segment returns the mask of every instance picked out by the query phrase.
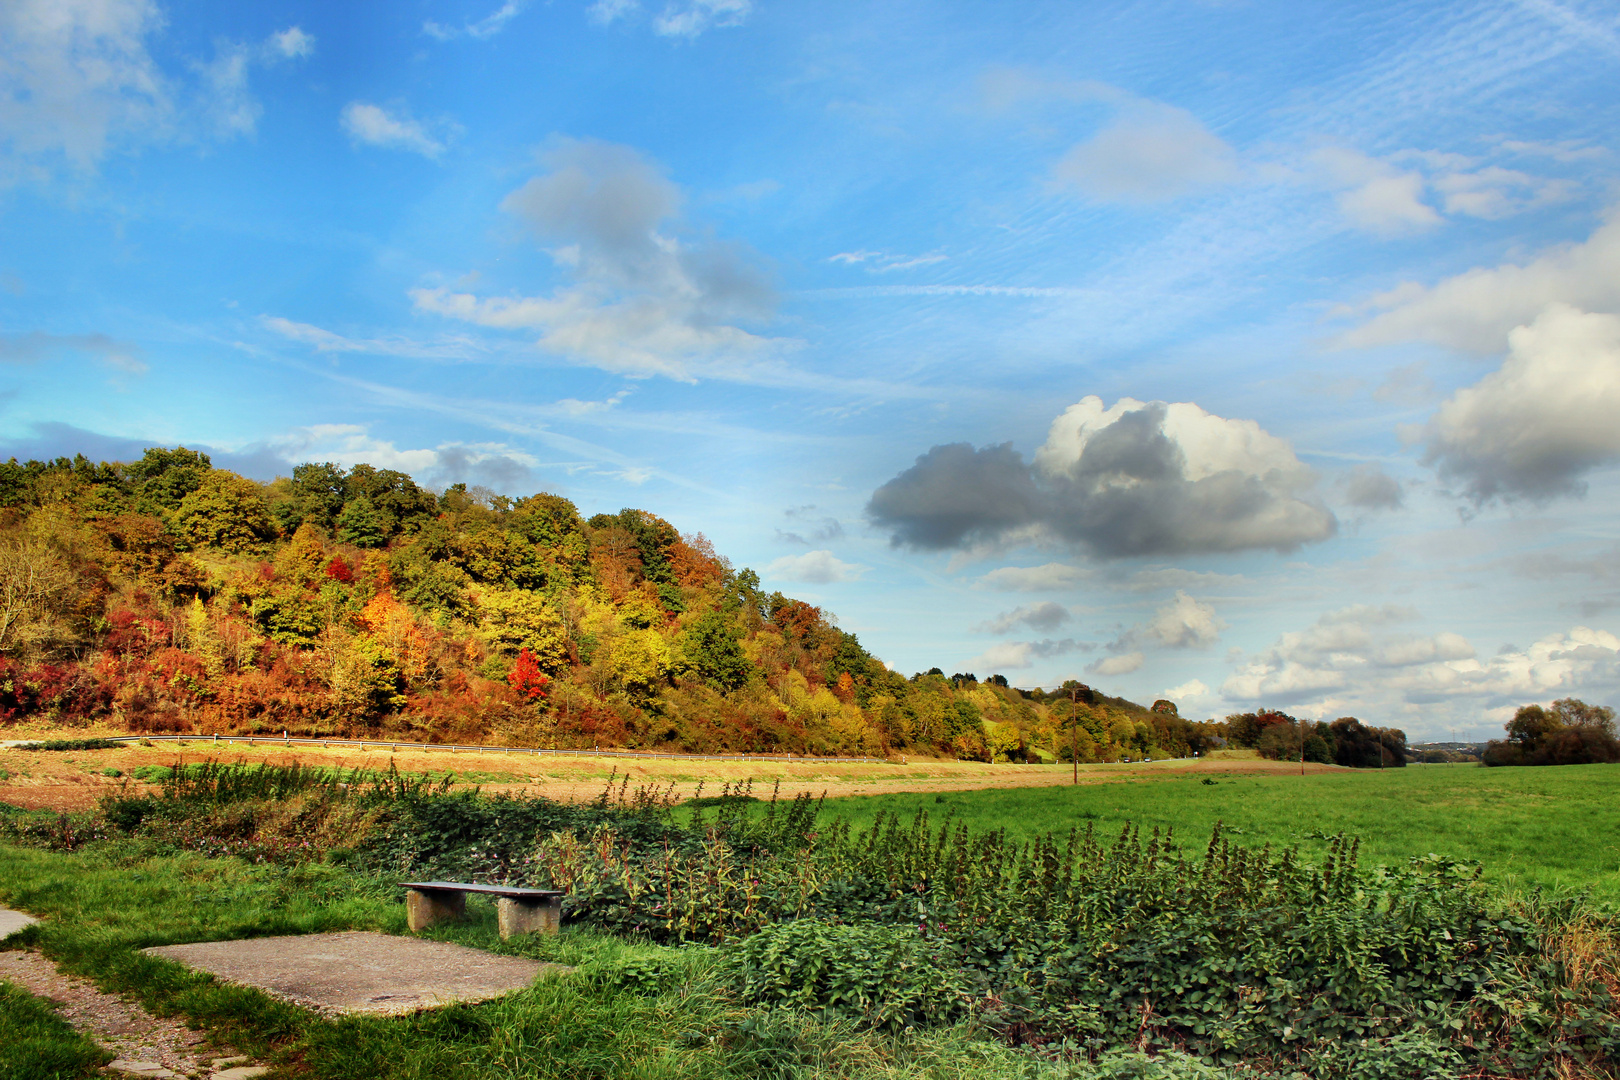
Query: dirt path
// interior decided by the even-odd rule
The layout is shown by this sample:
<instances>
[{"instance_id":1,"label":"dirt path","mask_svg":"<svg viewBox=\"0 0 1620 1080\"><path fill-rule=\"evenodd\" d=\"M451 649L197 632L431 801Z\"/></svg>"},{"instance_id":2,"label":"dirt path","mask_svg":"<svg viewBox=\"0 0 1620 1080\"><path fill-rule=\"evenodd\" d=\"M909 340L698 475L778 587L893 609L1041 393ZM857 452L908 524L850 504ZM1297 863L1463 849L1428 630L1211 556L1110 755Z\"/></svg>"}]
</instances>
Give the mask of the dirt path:
<instances>
[{"instance_id":1,"label":"dirt path","mask_svg":"<svg viewBox=\"0 0 1620 1080\"><path fill-rule=\"evenodd\" d=\"M455 774L458 782L478 785L486 790L539 795L566 801L584 801L600 795L611 777L617 786L628 775L630 791L643 785L672 790L677 798L719 793L724 785L752 781L755 795L766 796L778 782L782 798L804 793L829 796L913 792L950 792L983 788L1053 786L1071 783L1071 765L987 764L926 758L867 763L806 760L788 762L536 756L447 750L426 745L394 751L340 747L247 745L223 738L89 751L43 752L0 747L0 801L28 809L83 810L125 785L144 786L132 778L143 768L209 760L286 763L385 770L392 766L405 773ZM1296 772L1298 765L1222 754L1213 759L1189 759L1147 763L1082 765L1081 783L1112 783L1176 775ZM1333 766L1307 765L1308 772L1337 771ZM85 732L57 733L85 737Z\"/></svg>"},{"instance_id":2,"label":"dirt path","mask_svg":"<svg viewBox=\"0 0 1620 1080\"><path fill-rule=\"evenodd\" d=\"M59 1003L63 1019L118 1057L109 1067L112 1071L158 1078L177 1075L234 1080L257 1074L252 1064L228 1048L207 1046L207 1036L171 1019L153 1017L138 1004L101 991L91 981L59 972L51 961L36 952L0 951L0 978L16 984L37 996Z\"/></svg>"}]
</instances>

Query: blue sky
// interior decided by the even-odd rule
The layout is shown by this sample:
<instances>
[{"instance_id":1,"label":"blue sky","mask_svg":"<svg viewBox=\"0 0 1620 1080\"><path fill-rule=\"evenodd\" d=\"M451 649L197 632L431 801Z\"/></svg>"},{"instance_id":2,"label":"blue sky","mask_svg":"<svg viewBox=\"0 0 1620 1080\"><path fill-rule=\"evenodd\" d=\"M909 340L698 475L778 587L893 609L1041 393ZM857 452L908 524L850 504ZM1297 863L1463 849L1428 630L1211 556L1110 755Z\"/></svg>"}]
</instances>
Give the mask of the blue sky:
<instances>
[{"instance_id":1,"label":"blue sky","mask_svg":"<svg viewBox=\"0 0 1620 1080\"><path fill-rule=\"evenodd\" d=\"M1620 403L1620 18L1603 3L783 3L761 0L203 4L141 0L17 0L0 14L0 453L128 458L152 444L205 446L220 463L267 480L305 459L404 467L423 482L567 494L587 513L637 505L697 532L773 586L824 605L895 669L998 672L1027 687L1073 678L1144 701L1168 695L1195 717L1269 705L1314 718L1353 715L1430 739L1487 737L1519 703L1570 695L1619 705Z\"/></svg>"}]
</instances>

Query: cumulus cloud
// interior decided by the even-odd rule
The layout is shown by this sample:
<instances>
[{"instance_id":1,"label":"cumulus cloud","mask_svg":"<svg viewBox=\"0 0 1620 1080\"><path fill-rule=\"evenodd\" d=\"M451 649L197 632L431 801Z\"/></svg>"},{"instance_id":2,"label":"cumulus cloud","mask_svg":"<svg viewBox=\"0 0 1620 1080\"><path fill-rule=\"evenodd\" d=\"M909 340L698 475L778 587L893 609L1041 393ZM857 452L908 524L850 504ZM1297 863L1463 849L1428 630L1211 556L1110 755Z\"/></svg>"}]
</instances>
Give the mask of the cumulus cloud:
<instances>
[{"instance_id":1,"label":"cumulus cloud","mask_svg":"<svg viewBox=\"0 0 1620 1080\"><path fill-rule=\"evenodd\" d=\"M1354 507L1365 510L1398 509L1404 504L1404 493L1400 482L1386 473L1376 464L1363 464L1355 467L1341 479L1340 484L1345 502Z\"/></svg>"},{"instance_id":2,"label":"cumulus cloud","mask_svg":"<svg viewBox=\"0 0 1620 1080\"><path fill-rule=\"evenodd\" d=\"M1582 312L1563 304L1552 304L1531 324L1511 331L1509 355L1500 368L1472 386L1461 389L1444 402L1426 427L1424 462L1437 465L1442 476L1463 482L1466 494L1478 505L1495 497L1537 501L1584 492L1583 475L1620 458L1620 317Z\"/></svg>"},{"instance_id":3,"label":"cumulus cloud","mask_svg":"<svg viewBox=\"0 0 1620 1080\"><path fill-rule=\"evenodd\" d=\"M104 334L54 335L36 331L24 335L0 336L0 363L31 363L65 352L73 352L91 355L112 367L129 374L141 374L148 370L137 346L116 340Z\"/></svg>"},{"instance_id":4,"label":"cumulus cloud","mask_svg":"<svg viewBox=\"0 0 1620 1080\"><path fill-rule=\"evenodd\" d=\"M816 550L794 556L785 556L772 561L766 568L766 574L771 577L813 584L826 584L848 582L858 579L868 568L862 565L845 562L837 559L830 550Z\"/></svg>"},{"instance_id":5,"label":"cumulus cloud","mask_svg":"<svg viewBox=\"0 0 1620 1080\"><path fill-rule=\"evenodd\" d=\"M378 105L356 100L345 105L340 115L341 126L355 142L387 148L400 149L420 154L431 159L437 159L445 150L444 143L430 134L423 124L401 109L391 112Z\"/></svg>"},{"instance_id":6,"label":"cumulus cloud","mask_svg":"<svg viewBox=\"0 0 1620 1080\"><path fill-rule=\"evenodd\" d=\"M935 550L1039 541L1063 542L1101 558L1267 549L1286 551L1333 536L1337 520L1313 497L1314 474L1296 458L1290 446L1250 421L1221 418L1190 403L1141 402L1126 397L1109 408L1093 395L1070 407L1052 423L1046 442L1028 464L1008 443L977 450L966 444L937 445L873 493L865 512L875 524L890 531L894 545Z\"/></svg>"},{"instance_id":7,"label":"cumulus cloud","mask_svg":"<svg viewBox=\"0 0 1620 1080\"><path fill-rule=\"evenodd\" d=\"M1169 648L1188 648L1208 646L1218 640L1220 633L1227 625L1216 613L1212 606L1196 599L1182 591L1178 591L1172 600L1158 609L1154 617L1140 627L1141 636Z\"/></svg>"},{"instance_id":8,"label":"cumulus cloud","mask_svg":"<svg viewBox=\"0 0 1620 1080\"><path fill-rule=\"evenodd\" d=\"M1029 669L1038 661L1076 651L1088 651L1096 647L1092 644L1069 639L1054 640L1049 638L1038 641L999 642L967 662L969 669L996 671Z\"/></svg>"},{"instance_id":9,"label":"cumulus cloud","mask_svg":"<svg viewBox=\"0 0 1620 1080\"><path fill-rule=\"evenodd\" d=\"M1145 655L1140 651L1133 651L1128 653L1106 657L1092 663L1086 667L1087 673L1108 677L1118 676L1132 673L1140 669L1145 664Z\"/></svg>"},{"instance_id":10,"label":"cumulus cloud","mask_svg":"<svg viewBox=\"0 0 1620 1080\"><path fill-rule=\"evenodd\" d=\"M1353 712L1376 723L1389 723L1389 713L1405 714L1431 726L1439 704L1476 712L1569 695L1594 697L1620 686L1620 639L1608 631L1582 626L1548 634L1525 649L1509 646L1485 660L1462 635L1446 632L1432 635L1402 634L1398 626L1405 618L1387 619L1390 609L1354 608L1328 614L1306 631L1283 634L1273 647L1243 662L1220 688L1225 699L1249 707L1257 703L1287 707L1306 716L1329 717Z\"/></svg>"},{"instance_id":11,"label":"cumulus cloud","mask_svg":"<svg viewBox=\"0 0 1620 1080\"><path fill-rule=\"evenodd\" d=\"M1158 102L1133 100L1094 137L1071 148L1052 170L1055 182L1094 200L1144 203L1161 202L1240 178L1236 155L1232 148L1184 109Z\"/></svg>"},{"instance_id":12,"label":"cumulus cloud","mask_svg":"<svg viewBox=\"0 0 1620 1080\"><path fill-rule=\"evenodd\" d=\"M1417 618L1417 612L1391 605L1375 606L1358 605L1325 614L1305 631L1285 633L1273 647L1251 658L1222 684L1222 694L1230 700L1291 704L1328 691L1338 691L1374 678L1388 682L1402 677L1394 669L1472 659L1475 650L1465 638L1447 632L1429 637L1401 633L1393 628Z\"/></svg>"},{"instance_id":13,"label":"cumulus cloud","mask_svg":"<svg viewBox=\"0 0 1620 1080\"><path fill-rule=\"evenodd\" d=\"M973 627L975 631L997 634L1004 634L1021 625L1039 632L1052 632L1072 617L1068 609L1054 602L1048 601L1036 604L1023 605L1009 611L1001 613L992 619Z\"/></svg>"},{"instance_id":14,"label":"cumulus cloud","mask_svg":"<svg viewBox=\"0 0 1620 1080\"><path fill-rule=\"evenodd\" d=\"M654 32L662 36L692 39L711 28L734 27L744 22L752 10L752 0L671 0L653 17L651 23ZM630 20L643 15L642 6L637 0L597 0L587 9L592 20L604 26L621 19Z\"/></svg>"},{"instance_id":15,"label":"cumulus cloud","mask_svg":"<svg viewBox=\"0 0 1620 1080\"><path fill-rule=\"evenodd\" d=\"M1195 678L1177 686L1166 689L1162 693L1162 697L1179 705L1205 699L1210 696L1210 691L1206 684Z\"/></svg>"},{"instance_id":16,"label":"cumulus cloud","mask_svg":"<svg viewBox=\"0 0 1620 1080\"><path fill-rule=\"evenodd\" d=\"M694 383L699 376L747 378L758 363L772 359L792 343L753 334L735 323L768 319L774 310L774 290L757 256L741 245L711 240L685 241L671 231L682 203L681 190L631 147L568 140L543 156L548 170L509 194L501 205L549 244L558 269L574 281L548 296L482 298L441 288L416 289L411 294L418 309L491 327L540 330L539 346L549 353L632 377L665 376Z\"/></svg>"},{"instance_id":17,"label":"cumulus cloud","mask_svg":"<svg viewBox=\"0 0 1620 1080\"><path fill-rule=\"evenodd\" d=\"M1376 313L1361 325L1337 337L1337 345L1360 347L1419 341L1485 354L1500 352L1513 328L1528 324L1551 303L1560 302L1589 311L1620 310L1620 211L1611 210L1607 221L1584 242L1555 246L1523 264L1504 264L1494 268L1476 268L1428 287L1412 281L1372 298L1359 310Z\"/></svg>"},{"instance_id":18,"label":"cumulus cloud","mask_svg":"<svg viewBox=\"0 0 1620 1080\"><path fill-rule=\"evenodd\" d=\"M315 38L295 25L283 31L272 33L265 43L265 47L271 58L292 59L307 57L313 53Z\"/></svg>"}]
</instances>

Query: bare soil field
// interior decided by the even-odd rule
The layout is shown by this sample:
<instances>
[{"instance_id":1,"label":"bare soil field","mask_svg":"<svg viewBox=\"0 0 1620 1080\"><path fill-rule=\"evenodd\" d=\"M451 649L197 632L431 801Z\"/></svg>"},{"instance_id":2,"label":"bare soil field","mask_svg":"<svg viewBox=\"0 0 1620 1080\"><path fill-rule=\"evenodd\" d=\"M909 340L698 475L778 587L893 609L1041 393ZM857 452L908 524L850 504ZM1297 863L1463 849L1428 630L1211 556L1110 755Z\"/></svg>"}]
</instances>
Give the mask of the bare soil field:
<instances>
[{"instance_id":1,"label":"bare soil field","mask_svg":"<svg viewBox=\"0 0 1620 1080\"><path fill-rule=\"evenodd\" d=\"M912 758L879 763L824 761L715 761L697 757L677 759L626 759L453 751L426 745L393 751L336 746L275 746L199 738L195 740L82 751L37 751L0 747L0 801L27 809L84 810L125 785L144 786L135 775L141 768L206 761L294 763L328 767L387 770L391 765L403 773L452 774L456 783L477 786L488 792L539 795L563 801L584 801L600 795L611 778L616 787L628 776L630 790L649 784L683 799L752 781L754 794L766 797L777 784L784 799L803 793L830 796L1054 786L1072 783L1072 765L1003 764ZM1108 784L1175 774L1298 774L1298 764L1263 760L1248 752L1217 752L1211 758L1080 766L1081 784ZM117 733L71 730L13 729L3 733L9 739L79 739ZM1335 766L1306 764L1307 773L1339 771Z\"/></svg>"}]
</instances>

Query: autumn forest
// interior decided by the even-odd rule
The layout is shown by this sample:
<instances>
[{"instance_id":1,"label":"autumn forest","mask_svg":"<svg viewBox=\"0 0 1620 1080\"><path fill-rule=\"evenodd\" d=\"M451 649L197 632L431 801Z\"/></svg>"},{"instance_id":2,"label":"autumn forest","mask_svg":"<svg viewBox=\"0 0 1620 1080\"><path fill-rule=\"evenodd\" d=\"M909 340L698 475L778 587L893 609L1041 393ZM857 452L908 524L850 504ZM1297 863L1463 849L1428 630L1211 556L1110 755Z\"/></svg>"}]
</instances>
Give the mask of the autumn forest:
<instances>
[{"instance_id":1,"label":"autumn forest","mask_svg":"<svg viewBox=\"0 0 1620 1080\"><path fill-rule=\"evenodd\" d=\"M435 495L397 471L310 463L267 485L212 466L207 454L156 447L130 463L93 463L84 457L0 465L0 721L10 726L29 718L139 732L336 734L520 745L848 755L916 753L991 761L1178 756L1213 744L1220 725L1190 723L1167 701L1148 709L1071 683L1048 692L1014 689L1000 676L893 673L820 608L762 588L757 573L735 568L703 537L636 508L586 517L567 499L546 493L515 499L459 484Z\"/></svg>"}]
</instances>

